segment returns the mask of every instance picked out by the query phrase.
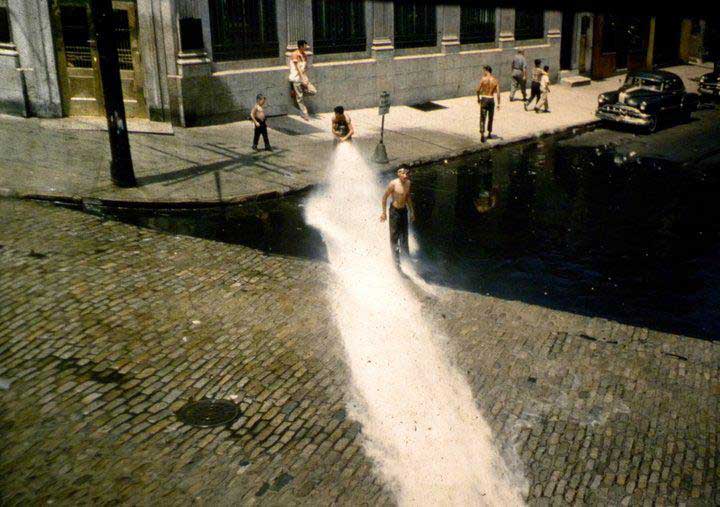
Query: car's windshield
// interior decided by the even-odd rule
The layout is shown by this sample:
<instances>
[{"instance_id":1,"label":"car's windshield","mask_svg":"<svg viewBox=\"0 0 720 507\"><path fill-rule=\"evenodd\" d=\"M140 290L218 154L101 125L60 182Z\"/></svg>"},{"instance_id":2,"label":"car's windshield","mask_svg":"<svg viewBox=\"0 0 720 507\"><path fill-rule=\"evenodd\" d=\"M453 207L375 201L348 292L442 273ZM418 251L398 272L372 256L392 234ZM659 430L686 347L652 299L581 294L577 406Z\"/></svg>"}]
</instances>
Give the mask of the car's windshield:
<instances>
[{"instance_id":1,"label":"car's windshield","mask_svg":"<svg viewBox=\"0 0 720 507\"><path fill-rule=\"evenodd\" d=\"M628 76L625 82L626 86L637 87L658 91L662 91L662 82L658 80L650 79L637 76Z\"/></svg>"}]
</instances>

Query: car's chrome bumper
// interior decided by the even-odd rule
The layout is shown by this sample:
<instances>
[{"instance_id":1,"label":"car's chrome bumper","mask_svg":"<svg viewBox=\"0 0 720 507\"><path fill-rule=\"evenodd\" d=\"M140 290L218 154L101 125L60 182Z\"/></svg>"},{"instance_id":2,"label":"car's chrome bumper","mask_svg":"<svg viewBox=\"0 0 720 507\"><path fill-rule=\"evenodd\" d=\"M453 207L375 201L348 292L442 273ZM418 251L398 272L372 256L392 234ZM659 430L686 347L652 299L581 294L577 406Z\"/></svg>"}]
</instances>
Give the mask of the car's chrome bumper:
<instances>
[{"instance_id":1,"label":"car's chrome bumper","mask_svg":"<svg viewBox=\"0 0 720 507\"><path fill-rule=\"evenodd\" d=\"M624 107L612 106L600 106L596 112L596 116L601 119L620 123L645 126L650 124L652 118L651 115L638 112L635 110Z\"/></svg>"},{"instance_id":2,"label":"car's chrome bumper","mask_svg":"<svg viewBox=\"0 0 720 507\"><path fill-rule=\"evenodd\" d=\"M698 88L698 92L703 95L720 96L720 84L703 84L701 83Z\"/></svg>"}]
</instances>

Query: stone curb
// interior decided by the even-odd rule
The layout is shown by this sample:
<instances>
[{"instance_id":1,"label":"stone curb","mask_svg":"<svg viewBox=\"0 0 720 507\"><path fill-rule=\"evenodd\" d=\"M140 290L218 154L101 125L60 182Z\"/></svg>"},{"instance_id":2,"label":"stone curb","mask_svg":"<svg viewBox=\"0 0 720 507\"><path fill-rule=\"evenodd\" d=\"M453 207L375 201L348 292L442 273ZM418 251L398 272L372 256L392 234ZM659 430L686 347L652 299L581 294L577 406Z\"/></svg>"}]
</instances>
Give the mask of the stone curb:
<instances>
[{"instance_id":1,"label":"stone curb","mask_svg":"<svg viewBox=\"0 0 720 507\"><path fill-rule=\"evenodd\" d=\"M266 201L280 198L309 191L322 184L322 181L287 190L273 190L255 194L232 197L220 200L191 200L179 201L110 199L91 196L45 194L33 192L25 193L6 188L0 186L0 197L26 200L47 201L88 210L123 208L168 209L196 209L231 206L251 202ZM381 174L394 173L400 166L417 167L433 163L442 160L452 160L501 146L507 146L549 137L576 129L590 130L600 123L598 119L545 130L531 136L519 136L502 140L498 142L452 151L430 157L396 161L386 167L381 167L377 164L373 164Z\"/></svg>"}]
</instances>

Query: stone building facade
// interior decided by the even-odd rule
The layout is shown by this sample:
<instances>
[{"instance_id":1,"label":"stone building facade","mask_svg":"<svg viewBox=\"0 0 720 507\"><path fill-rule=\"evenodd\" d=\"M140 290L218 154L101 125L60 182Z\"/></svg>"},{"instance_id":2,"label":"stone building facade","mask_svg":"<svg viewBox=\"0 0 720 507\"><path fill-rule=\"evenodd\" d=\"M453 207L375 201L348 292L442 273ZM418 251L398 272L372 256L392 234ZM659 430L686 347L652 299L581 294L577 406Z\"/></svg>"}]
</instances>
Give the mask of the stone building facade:
<instances>
[{"instance_id":1,"label":"stone building facade","mask_svg":"<svg viewBox=\"0 0 720 507\"><path fill-rule=\"evenodd\" d=\"M524 47L529 62L538 57L550 67L555 79L559 70L562 13L554 11L416 1L347 0L342 2L330 0L115 0L118 48L128 115L189 126L245 118L258 92L267 95L270 115L292 113L294 105L289 93L287 59L299 39L306 39L312 47L310 76L320 92L311 99L311 111L327 111L339 103L351 108L375 106L382 91L390 91L393 104L410 104L472 94L483 65L492 65L504 88L509 87L509 65L516 48ZM9 36L0 41L0 112L48 117L101 114L102 99L97 76L88 0L0 0L0 8L7 15Z\"/></svg>"}]
</instances>

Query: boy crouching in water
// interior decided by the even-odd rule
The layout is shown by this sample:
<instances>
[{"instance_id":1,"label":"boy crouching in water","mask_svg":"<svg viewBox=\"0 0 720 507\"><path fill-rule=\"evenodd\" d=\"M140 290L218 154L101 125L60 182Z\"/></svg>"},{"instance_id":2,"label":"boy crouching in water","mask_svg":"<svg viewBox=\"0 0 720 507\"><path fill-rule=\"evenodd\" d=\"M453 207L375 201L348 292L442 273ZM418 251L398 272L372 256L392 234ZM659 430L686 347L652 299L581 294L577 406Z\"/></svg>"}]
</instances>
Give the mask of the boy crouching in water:
<instances>
[{"instance_id":1,"label":"boy crouching in water","mask_svg":"<svg viewBox=\"0 0 720 507\"><path fill-rule=\"evenodd\" d=\"M341 142L351 140L355 132L352 122L349 115L345 113L343 106L338 106L334 108L334 114L331 125L332 127L332 132L335 137L335 140Z\"/></svg>"},{"instance_id":2,"label":"boy crouching in water","mask_svg":"<svg viewBox=\"0 0 720 507\"><path fill-rule=\"evenodd\" d=\"M266 103L266 99L264 95L258 94L256 98L256 103L252 110L250 115L255 127L252 149L256 151L258 150L258 144L260 135L262 135L266 152L267 151L273 151L268 138L266 119L266 116L264 111L264 107Z\"/></svg>"}]
</instances>

